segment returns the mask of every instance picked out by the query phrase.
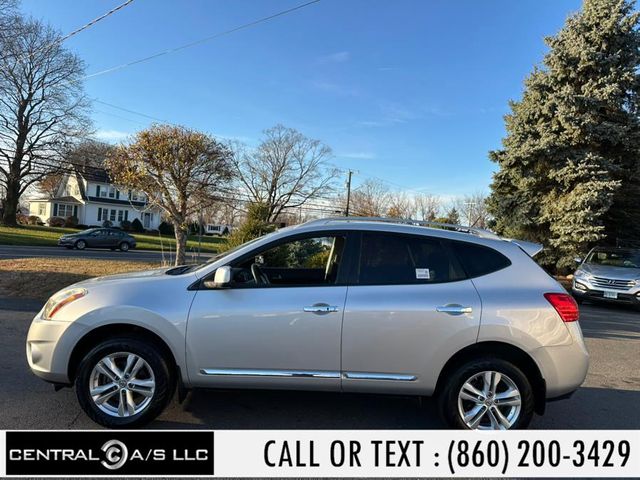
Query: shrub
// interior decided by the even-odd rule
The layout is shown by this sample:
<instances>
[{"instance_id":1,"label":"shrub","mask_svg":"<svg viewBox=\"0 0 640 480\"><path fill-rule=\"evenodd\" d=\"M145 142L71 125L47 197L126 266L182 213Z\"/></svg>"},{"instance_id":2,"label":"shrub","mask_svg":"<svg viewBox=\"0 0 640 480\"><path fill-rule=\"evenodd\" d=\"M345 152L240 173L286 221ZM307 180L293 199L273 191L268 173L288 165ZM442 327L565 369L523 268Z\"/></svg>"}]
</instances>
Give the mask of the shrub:
<instances>
[{"instance_id":1,"label":"shrub","mask_svg":"<svg viewBox=\"0 0 640 480\"><path fill-rule=\"evenodd\" d=\"M105 228L111 228L113 226L112 222L108 220L104 220L102 223L102 227Z\"/></svg>"},{"instance_id":2,"label":"shrub","mask_svg":"<svg viewBox=\"0 0 640 480\"><path fill-rule=\"evenodd\" d=\"M161 234L166 235L174 235L174 229L173 225L165 221L162 221L159 226L158 229Z\"/></svg>"},{"instance_id":3,"label":"shrub","mask_svg":"<svg viewBox=\"0 0 640 480\"><path fill-rule=\"evenodd\" d=\"M62 227L65 225L66 221L64 218L60 217L50 217L47 222L51 227Z\"/></svg>"},{"instance_id":4,"label":"shrub","mask_svg":"<svg viewBox=\"0 0 640 480\"><path fill-rule=\"evenodd\" d=\"M74 227L80 230L85 230L89 228L91 228L90 227L84 224L78 224Z\"/></svg>"},{"instance_id":5,"label":"shrub","mask_svg":"<svg viewBox=\"0 0 640 480\"><path fill-rule=\"evenodd\" d=\"M131 223L131 228L134 232L139 233L144 233L145 230L140 220L136 218Z\"/></svg>"},{"instance_id":6,"label":"shrub","mask_svg":"<svg viewBox=\"0 0 640 480\"><path fill-rule=\"evenodd\" d=\"M130 231L131 229L131 222L127 220L124 220L120 222L120 226L122 230L126 231Z\"/></svg>"},{"instance_id":7,"label":"shrub","mask_svg":"<svg viewBox=\"0 0 640 480\"><path fill-rule=\"evenodd\" d=\"M28 219L29 217L27 215L18 213L17 215L16 213L16 220L18 224L24 225L28 224Z\"/></svg>"},{"instance_id":8,"label":"shrub","mask_svg":"<svg viewBox=\"0 0 640 480\"><path fill-rule=\"evenodd\" d=\"M31 225L37 225L42 224L42 222L39 216L34 215L30 215L28 218L28 224Z\"/></svg>"},{"instance_id":9,"label":"shrub","mask_svg":"<svg viewBox=\"0 0 640 480\"><path fill-rule=\"evenodd\" d=\"M78 220L77 217L73 216L70 216L65 219L65 221L64 226L67 227L73 228L74 227L78 224Z\"/></svg>"}]
</instances>

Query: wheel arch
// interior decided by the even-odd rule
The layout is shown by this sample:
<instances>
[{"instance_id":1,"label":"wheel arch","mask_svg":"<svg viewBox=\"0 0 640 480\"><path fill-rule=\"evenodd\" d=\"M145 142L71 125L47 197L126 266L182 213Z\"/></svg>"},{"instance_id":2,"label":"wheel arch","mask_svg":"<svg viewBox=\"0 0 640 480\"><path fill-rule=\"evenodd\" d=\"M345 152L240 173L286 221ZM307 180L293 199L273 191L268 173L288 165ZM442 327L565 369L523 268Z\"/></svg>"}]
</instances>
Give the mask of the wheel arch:
<instances>
[{"instance_id":1,"label":"wheel arch","mask_svg":"<svg viewBox=\"0 0 640 480\"><path fill-rule=\"evenodd\" d=\"M457 367L480 356L488 356L508 361L520 368L531 383L534 395L535 403L535 412L539 414L544 414L546 403L546 383L538 366L534 359L522 349L507 343L492 341L486 341L473 344L466 347L455 353L444 365L438 377L434 394L434 396L438 395L445 385L448 377L453 370Z\"/></svg>"},{"instance_id":2,"label":"wheel arch","mask_svg":"<svg viewBox=\"0 0 640 480\"><path fill-rule=\"evenodd\" d=\"M85 355L102 340L119 336L128 336L150 342L156 346L167 360L174 378L180 380L180 368L173 351L164 339L157 334L148 329L137 325L121 323L114 323L99 326L86 333L75 345L69 358L67 369L67 375L70 382L74 382L81 362Z\"/></svg>"}]
</instances>

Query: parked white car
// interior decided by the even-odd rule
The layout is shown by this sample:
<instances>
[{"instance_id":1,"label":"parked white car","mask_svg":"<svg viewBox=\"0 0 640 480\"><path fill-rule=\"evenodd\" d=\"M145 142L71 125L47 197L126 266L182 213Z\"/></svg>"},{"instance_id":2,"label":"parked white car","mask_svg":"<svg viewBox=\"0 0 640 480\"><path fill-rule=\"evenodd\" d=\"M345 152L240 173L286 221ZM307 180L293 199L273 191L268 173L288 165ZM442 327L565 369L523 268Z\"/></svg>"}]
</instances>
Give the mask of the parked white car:
<instances>
[{"instance_id":1,"label":"parked white car","mask_svg":"<svg viewBox=\"0 0 640 480\"><path fill-rule=\"evenodd\" d=\"M442 416L450 427L478 429L526 428L535 412L543 414L546 400L568 396L581 385L587 373L588 356L579 326L577 304L555 280L549 276L528 256L540 250L537 245L503 240L487 232L453 227L449 230L382 221L347 219L326 219L280 230L214 258L210 263L92 279L74 285L55 294L33 320L26 343L27 358L33 373L52 383L75 387L79 403L91 419L106 427L131 427L148 423L163 411L178 386L181 393L190 388L254 388L312 390L436 396Z\"/></svg>"}]
</instances>

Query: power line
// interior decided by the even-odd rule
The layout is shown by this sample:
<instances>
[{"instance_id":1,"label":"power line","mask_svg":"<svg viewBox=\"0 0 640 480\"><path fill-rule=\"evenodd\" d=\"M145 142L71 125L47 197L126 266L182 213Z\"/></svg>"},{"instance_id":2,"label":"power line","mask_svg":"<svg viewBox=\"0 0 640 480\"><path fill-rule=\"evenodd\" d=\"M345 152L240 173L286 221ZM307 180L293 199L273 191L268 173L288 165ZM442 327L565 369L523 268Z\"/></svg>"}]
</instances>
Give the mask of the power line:
<instances>
[{"instance_id":1,"label":"power line","mask_svg":"<svg viewBox=\"0 0 640 480\"><path fill-rule=\"evenodd\" d=\"M224 36L240 31L288 14L317 3L322 0L312 0L307 2L262 18L241 25L224 31L213 34L195 41L191 42L172 48L126 63L93 73L84 77L86 79L95 77L116 71L138 64L152 60L159 57L177 52L215 39Z\"/></svg>"},{"instance_id":2,"label":"power line","mask_svg":"<svg viewBox=\"0 0 640 480\"><path fill-rule=\"evenodd\" d=\"M57 43L61 43L65 41L69 38L94 25L100 21L115 13L121 9L131 4L134 0L128 0L102 15L98 17L81 27L73 31L59 39Z\"/></svg>"}]
</instances>

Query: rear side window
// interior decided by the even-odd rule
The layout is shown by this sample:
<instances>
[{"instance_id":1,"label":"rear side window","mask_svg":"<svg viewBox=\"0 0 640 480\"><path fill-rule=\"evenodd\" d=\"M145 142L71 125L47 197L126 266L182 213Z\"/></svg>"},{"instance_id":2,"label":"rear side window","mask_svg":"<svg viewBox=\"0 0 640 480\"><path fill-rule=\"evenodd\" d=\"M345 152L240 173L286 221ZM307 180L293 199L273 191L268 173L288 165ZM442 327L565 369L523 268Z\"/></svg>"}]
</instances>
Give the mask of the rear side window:
<instances>
[{"instance_id":1,"label":"rear side window","mask_svg":"<svg viewBox=\"0 0 640 480\"><path fill-rule=\"evenodd\" d=\"M451 245L456 255L460 261L467 275L471 278L482 276L505 268L511 265L511 261L506 257L492 248L476 244L466 242L452 241Z\"/></svg>"},{"instance_id":2,"label":"rear side window","mask_svg":"<svg viewBox=\"0 0 640 480\"><path fill-rule=\"evenodd\" d=\"M359 266L359 284L367 285L418 284L441 283L464 279L464 273L450 253L438 239L430 237L375 233L363 233Z\"/></svg>"}]
</instances>

